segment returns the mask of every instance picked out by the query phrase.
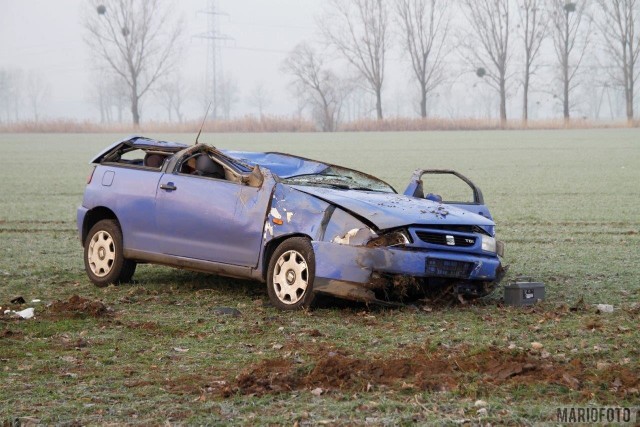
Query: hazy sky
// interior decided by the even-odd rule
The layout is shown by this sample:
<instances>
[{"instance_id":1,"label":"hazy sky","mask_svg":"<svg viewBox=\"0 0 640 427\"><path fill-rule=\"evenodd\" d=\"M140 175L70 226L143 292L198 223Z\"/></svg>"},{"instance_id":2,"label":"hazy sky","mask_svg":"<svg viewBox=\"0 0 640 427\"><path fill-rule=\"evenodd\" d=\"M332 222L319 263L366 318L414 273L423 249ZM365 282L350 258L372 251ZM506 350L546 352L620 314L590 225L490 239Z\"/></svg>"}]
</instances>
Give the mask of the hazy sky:
<instances>
[{"instance_id":1,"label":"hazy sky","mask_svg":"<svg viewBox=\"0 0 640 427\"><path fill-rule=\"evenodd\" d=\"M82 21L83 12L93 12L88 0L0 0L0 68L20 69L26 74L33 71L39 72L51 86L51 95L41 107L41 117L52 118L98 119L98 109L90 100L95 76L91 53L84 42L85 32ZM250 102L249 94L260 83L271 96L266 114L286 116L296 114L297 104L290 91L290 77L283 74L280 68L283 60L294 46L303 41L320 42L316 21L322 15L324 2L319 0L218 0L218 7L227 14L220 18L221 32L234 40L224 43L221 50L224 73L235 81L239 88L238 100L231 115L257 114L257 107ZM450 80L430 97L430 114L445 118L474 117L479 118L496 117L498 113L498 97L461 59L458 51L454 51L445 59ZM206 15L199 12L207 8L208 0L165 0L170 2L186 24L185 41L180 71L190 89L185 107L187 118L201 117L204 112L202 92L204 88L207 42L196 36L207 31ZM416 116L417 94L409 65L396 40L392 50L388 52L383 96L385 116ZM611 92L593 84L594 80L607 78L602 69L593 68L593 59L588 56L582 68L589 79L573 94L575 106L573 117L593 115L593 106L604 105L598 114L604 118L622 115L620 95L612 100ZM530 115L531 119L559 117L561 110L553 81L556 59L551 43L548 39L543 49L542 66L530 95ZM511 66L515 77L508 101L508 118L519 118L522 111L518 81L523 61L515 56ZM150 95L143 100L142 120L155 119L166 120L166 112ZM451 34L452 40L465 35L465 19L460 8L453 8L454 29ZM519 52L521 40L514 34L512 45ZM28 107L23 105L22 119L30 118ZM347 71L342 65L337 71L343 76ZM593 54L598 49L589 49L588 53ZM350 108L348 104L344 110L349 114Z\"/></svg>"},{"instance_id":2,"label":"hazy sky","mask_svg":"<svg viewBox=\"0 0 640 427\"><path fill-rule=\"evenodd\" d=\"M83 10L87 2L82 0L0 0L0 68L19 68L25 71L39 70L51 86L51 95L43 109L46 117L96 118L97 111L88 100L91 87L92 60L90 52L83 40L85 33L82 21ZM220 17L222 32L235 39L221 49L225 74L234 77L240 88L239 101L234 109L238 112L255 113L248 100L248 95L257 84L262 83L274 97L268 112L275 114L291 114L294 103L287 90L288 78L278 70L287 52L301 41L315 37L315 16L321 8L321 2L316 0L218 0L219 8L229 15ZM183 65L181 71L195 92L204 84L206 57L206 41L195 36L207 30L206 16L198 11L206 8L208 0L183 0L173 2L176 11L183 16L186 26L186 48L183 54ZM146 99L142 119L155 115L164 119L162 109L153 110L151 99ZM191 109L198 109L202 101L191 94Z\"/></svg>"}]
</instances>

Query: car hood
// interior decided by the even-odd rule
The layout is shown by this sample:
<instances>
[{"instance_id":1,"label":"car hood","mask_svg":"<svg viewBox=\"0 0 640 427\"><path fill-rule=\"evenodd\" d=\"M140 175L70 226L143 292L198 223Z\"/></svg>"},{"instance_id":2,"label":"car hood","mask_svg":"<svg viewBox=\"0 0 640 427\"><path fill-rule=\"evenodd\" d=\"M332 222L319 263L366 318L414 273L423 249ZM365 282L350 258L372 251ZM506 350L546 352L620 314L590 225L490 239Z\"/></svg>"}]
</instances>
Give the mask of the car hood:
<instances>
[{"instance_id":1,"label":"car hood","mask_svg":"<svg viewBox=\"0 0 640 427\"><path fill-rule=\"evenodd\" d=\"M456 207L427 200L397 194L367 191L331 189L320 187L300 186L296 185L291 187L305 193L312 195L342 208L368 220L380 229L387 229L410 225L476 225L485 228L494 226L494 222L484 217Z\"/></svg>"}]
</instances>

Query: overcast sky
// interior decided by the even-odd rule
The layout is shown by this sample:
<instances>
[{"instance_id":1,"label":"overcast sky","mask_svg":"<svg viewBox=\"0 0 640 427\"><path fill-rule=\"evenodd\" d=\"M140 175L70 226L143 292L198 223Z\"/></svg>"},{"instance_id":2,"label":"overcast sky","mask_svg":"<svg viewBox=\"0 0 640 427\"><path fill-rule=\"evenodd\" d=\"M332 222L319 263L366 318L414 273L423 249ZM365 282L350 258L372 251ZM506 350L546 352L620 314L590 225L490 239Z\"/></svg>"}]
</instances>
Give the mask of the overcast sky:
<instances>
[{"instance_id":1,"label":"overcast sky","mask_svg":"<svg viewBox=\"0 0 640 427\"><path fill-rule=\"evenodd\" d=\"M92 61L90 52L83 40L85 32L81 18L86 2L82 0L0 0L0 68L19 68L25 71L39 70L51 86L51 94L44 108L44 116L51 117L95 118L98 112L88 101L91 84ZM285 115L293 113L294 104L287 89L288 77L282 75L279 68L288 51L301 41L316 38L314 18L321 8L321 2L316 0L218 0L219 8L229 15L220 17L222 31L235 40L225 43L221 51L224 72L236 80L240 89L239 100L236 106L237 113L253 113L253 107L247 99L250 92L258 84L262 83L274 97L269 113ZM186 26L186 44L181 72L195 92L204 84L206 57L206 41L195 36L208 30L206 16L198 12L207 8L207 0L183 0L173 2L176 11L183 16ZM152 111L147 99L143 119L153 115L162 116L163 110ZM190 108L198 108L202 101L196 100Z\"/></svg>"},{"instance_id":2,"label":"overcast sky","mask_svg":"<svg viewBox=\"0 0 640 427\"><path fill-rule=\"evenodd\" d=\"M51 87L51 94L41 107L41 117L87 119L96 120L99 116L97 107L90 101L95 75L91 53L84 41L86 34L82 20L83 13L88 11L88 0L0 0L0 69L20 69L25 74L38 71ZM221 52L224 74L236 82L239 88L238 101L231 112L234 117L257 113L257 108L250 100L250 94L257 85L263 85L269 94L271 102L266 111L270 115L289 116L297 113L297 103L290 91L291 78L280 71L282 62L292 48L302 41L321 42L316 23L323 12L323 0L218 0L218 8L226 14L220 17L221 32L232 39L222 45ZM498 113L498 98L495 92L475 76L455 50L446 60L450 81L430 97L429 114L446 118L474 117L479 118L496 117ZM197 36L207 31L207 18L201 11L207 8L208 0L166 0L174 6L177 17L182 16L185 24L185 48L182 53L180 72L190 89L185 110L188 118L201 117L204 112L203 97L207 56L207 42ZM406 58L396 42L393 49L388 53L383 96L385 116L416 116L417 93ZM612 98L610 91L594 84L595 79L606 78L601 69L593 69L593 58L588 58L582 68L589 79L573 94L575 104L574 117L593 115L594 105L603 105L598 114L604 119L622 114L620 96ZM542 63L547 65L540 70L530 97L530 118L535 119L560 117L560 105L553 84L556 60L551 42L547 41L543 51ZM508 118L520 118L521 108L518 80L522 61L516 57L512 62L512 71L516 72L508 103ZM143 100L142 120L156 119L166 120L166 112L151 95ZM454 8L454 30L450 37L465 35L465 20L460 10ZM28 107L23 105L22 119L30 118ZM341 65L337 71L342 75L350 73ZM517 36L512 39L512 46L520 46ZM588 53L598 51L590 48ZM349 114L349 105L344 110Z\"/></svg>"}]
</instances>

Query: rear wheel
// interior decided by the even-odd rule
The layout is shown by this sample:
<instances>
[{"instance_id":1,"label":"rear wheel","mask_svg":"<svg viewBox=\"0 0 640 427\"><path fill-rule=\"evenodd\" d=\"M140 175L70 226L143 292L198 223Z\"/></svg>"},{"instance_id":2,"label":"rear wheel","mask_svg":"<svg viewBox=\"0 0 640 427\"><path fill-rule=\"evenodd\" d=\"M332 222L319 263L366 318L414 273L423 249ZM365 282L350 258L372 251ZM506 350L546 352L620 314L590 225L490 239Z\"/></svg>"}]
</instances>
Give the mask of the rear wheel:
<instances>
[{"instance_id":1,"label":"rear wheel","mask_svg":"<svg viewBox=\"0 0 640 427\"><path fill-rule=\"evenodd\" d=\"M276 307L283 310L293 310L310 307L316 297L313 291L313 282L315 275L315 258L311 243L307 238L299 237L287 239L277 247L270 260L267 275L267 284L270 301Z\"/></svg>"},{"instance_id":2,"label":"rear wheel","mask_svg":"<svg viewBox=\"0 0 640 427\"><path fill-rule=\"evenodd\" d=\"M101 220L91 228L84 243L84 257L85 269L90 280L97 286L102 287L112 284L118 284L130 281L136 269L136 265L135 261L125 259L123 254L122 233L118 223L114 220Z\"/></svg>"}]
</instances>

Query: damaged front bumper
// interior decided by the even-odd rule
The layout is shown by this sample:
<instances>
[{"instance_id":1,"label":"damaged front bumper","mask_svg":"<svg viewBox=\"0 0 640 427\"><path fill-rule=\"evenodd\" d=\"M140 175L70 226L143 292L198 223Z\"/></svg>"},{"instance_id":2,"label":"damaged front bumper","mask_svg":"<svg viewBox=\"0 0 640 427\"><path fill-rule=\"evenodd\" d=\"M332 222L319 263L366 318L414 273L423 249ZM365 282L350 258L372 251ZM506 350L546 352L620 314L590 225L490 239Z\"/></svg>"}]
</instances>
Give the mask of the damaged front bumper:
<instances>
[{"instance_id":1,"label":"damaged front bumper","mask_svg":"<svg viewBox=\"0 0 640 427\"><path fill-rule=\"evenodd\" d=\"M387 282L384 277L402 276L438 282L459 283L463 289L470 289L477 285L483 288L486 283L497 284L502 278L504 270L498 257L494 256L449 251L384 247L372 248L361 246L353 246L328 242L312 241L316 262L314 292L329 294L343 298L367 302L384 302L376 297L375 291L383 288Z\"/></svg>"}]
</instances>

